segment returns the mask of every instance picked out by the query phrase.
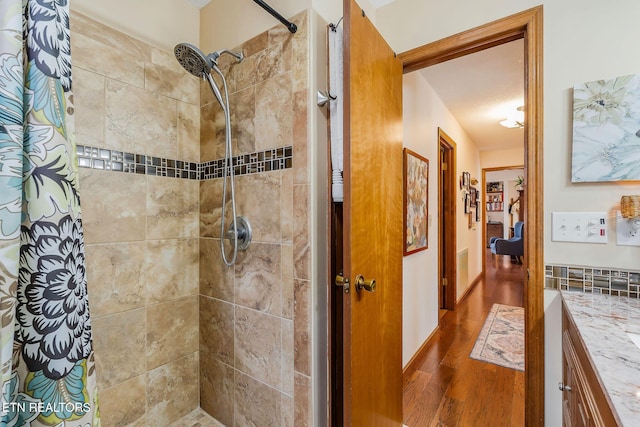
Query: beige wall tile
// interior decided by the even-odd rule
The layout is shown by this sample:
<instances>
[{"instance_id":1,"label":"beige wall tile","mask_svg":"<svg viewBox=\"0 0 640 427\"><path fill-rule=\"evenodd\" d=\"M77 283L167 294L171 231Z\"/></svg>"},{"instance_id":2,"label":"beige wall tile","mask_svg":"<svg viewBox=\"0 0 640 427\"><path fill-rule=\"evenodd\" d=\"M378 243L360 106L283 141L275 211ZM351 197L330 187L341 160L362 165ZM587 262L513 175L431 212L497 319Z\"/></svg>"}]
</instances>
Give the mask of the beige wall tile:
<instances>
[{"instance_id":1,"label":"beige wall tile","mask_svg":"<svg viewBox=\"0 0 640 427\"><path fill-rule=\"evenodd\" d=\"M87 36L73 31L71 38L71 47L73 54L73 65L84 69L128 84L134 87L140 88L144 87L144 64L143 59L133 53L118 49L97 40L92 36Z\"/></svg>"},{"instance_id":2,"label":"beige wall tile","mask_svg":"<svg viewBox=\"0 0 640 427\"><path fill-rule=\"evenodd\" d=\"M99 147L104 145L105 89L105 77L90 71L85 70L80 67L73 67L73 84L75 111L74 109L75 120L76 140L78 144Z\"/></svg>"},{"instance_id":3,"label":"beige wall tile","mask_svg":"<svg viewBox=\"0 0 640 427\"><path fill-rule=\"evenodd\" d=\"M129 380L109 388L101 389L99 398L101 422L102 427L146 426L145 417L146 408L145 389L146 386L145 375L139 375Z\"/></svg>"},{"instance_id":4,"label":"beige wall tile","mask_svg":"<svg viewBox=\"0 0 640 427\"><path fill-rule=\"evenodd\" d=\"M178 102L177 134L178 152L178 159L186 161L196 162L200 162L200 107L182 102Z\"/></svg>"},{"instance_id":5,"label":"beige wall tile","mask_svg":"<svg viewBox=\"0 0 640 427\"><path fill-rule=\"evenodd\" d=\"M311 414L311 382L309 377L296 373L295 378L295 393L294 397L295 409L295 427L304 427L312 425L310 418Z\"/></svg>"},{"instance_id":6,"label":"beige wall tile","mask_svg":"<svg viewBox=\"0 0 640 427\"><path fill-rule=\"evenodd\" d=\"M294 266L293 246L284 244L281 246L282 252L282 281L281 279L282 287L282 317L289 319L293 319L294 311Z\"/></svg>"},{"instance_id":7,"label":"beige wall tile","mask_svg":"<svg viewBox=\"0 0 640 427\"><path fill-rule=\"evenodd\" d=\"M235 333L235 368L275 388L281 388L281 319L237 306L236 310ZM238 378L235 383L238 384Z\"/></svg>"},{"instance_id":8,"label":"beige wall tile","mask_svg":"<svg viewBox=\"0 0 640 427\"><path fill-rule=\"evenodd\" d=\"M258 84L285 72L285 66L286 62L283 58L283 47L281 43L273 45L262 51L255 56L257 61L256 68L257 73L256 80L256 84Z\"/></svg>"},{"instance_id":9,"label":"beige wall tile","mask_svg":"<svg viewBox=\"0 0 640 427\"><path fill-rule=\"evenodd\" d=\"M307 125L307 107L308 95L306 91L302 91L294 93L294 106L293 121L294 125L293 132L293 164L294 184L310 183L310 162Z\"/></svg>"},{"instance_id":10,"label":"beige wall tile","mask_svg":"<svg viewBox=\"0 0 640 427\"><path fill-rule=\"evenodd\" d=\"M294 237L293 241L294 249L294 278L310 280L310 269L311 265L310 258L310 248L309 235L310 221L309 214L310 198L309 193L310 189L308 185L294 185L293 199L294 203Z\"/></svg>"},{"instance_id":11,"label":"beige wall tile","mask_svg":"<svg viewBox=\"0 0 640 427\"><path fill-rule=\"evenodd\" d=\"M256 138L255 129L255 85L248 88L230 95L230 104L232 131L233 151L234 156L241 154L251 153L255 152L255 142ZM222 144L224 140L218 142Z\"/></svg>"},{"instance_id":12,"label":"beige wall tile","mask_svg":"<svg viewBox=\"0 0 640 427\"><path fill-rule=\"evenodd\" d=\"M122 51L137 58L142 61L149 62L151 58L152 47L148 44L140 40L138 40L90 18L72 9L70 16L72 33L77 33L82 34L116 50ZM74 50L74 59L76 54Z\"/></svg>"},{"instance_id":13,"label":"beige wall tile","mask_svg":"<svg viewBox=\"0 0 640 427\"><path fill-rule=\"evenodd\" d=\"M99 318L92 319L93 338L98 374L98 384L100 388L108 388L132 378L145 372L145 359L141 355L145 346L145 309L140 309L129 311Z\"/></svg>"},{"instance_id":14,"label":"beige wall tile","mask_svg":"<svg viewBox=\"0 0 640 427\"><path fill-rule=\"evenodd\" d=\"M256 118L255 123L256 135L260 135L256 140L256 150L261 150L288 145L292 144L293 122L293 104L291 88L291 73L289 72L259 83L256 87Z\"/></svg>"},{"instance_id":15,"label":"beige wall tile","mask_svg":"<svg viewBox=\"0 0 640 427\"><path fill-rule=\"evenodd\" d=\"M309 83L309 42L306 31L304 32L298 32L291 42L292 57L293 83L292 90L295 92L304 90L308 88Z\"/></svg>"},{"instance_id":16,"label":"beige wall tile","mask_svg":"<svg viewBox=\"0 0 640 427\"><path fill-rule=\"evenodd\" d=\"M281 388L282 392L292 396L294 392L294 328L293 321L282 319L281 322L282 333L281 331L282 341L282 386Z\"/></svg>"},{"instance_id":17,"label":"beige wall tile","mask_svg":"<svg viewBox=\"0 0 640 427\"><path fill-rule=\"evenodd\" d=\"M155 239L189 237L198 237L199 233L198 226L199 200L199 182L195 180L181 179L153 176L147 176L147 239Z\"/></svg>"},{"instance_id":18,"label":"beige wall tile","mask_svg":"<svg viewBox=\"0 0 640 427\"><path fill-rule=\"evenodd\" d=\"M213 356L220 361L228 365L233 366L234 362L234 305L212 298L204 296L200 296L200 341L200 351Z\"/></svg>"},{"instance_id":19,"label":"beige wall tile","mask_svg":"<svg viewBox=\"0 0 640 427\"><path fill-rule=\"evenodd\" d=\"M250 221L254 242L281 242L280 200L281 174L280 170L273 172L263 173L240 176L236 178L236 202L237 214L246 217Z\"/></svg>"},{"instance_id":20,"label":"beige wall tile","mask_svg":"<svg viewBox=\"0 0 640 427\"><path fill-rule=\"evenodd\" d=\"M230 91L233 93L240 91L256 84L257 79L258 61L257 55L251 55L253 56L248 56L240 63L236 64L230 68L229 73L231 77L230 82Z\"/></svg>"},{"instance_id":21,"label":"beige wall tile","mask_svg":"<svg viewBox=\"0 0 640 427\"><path fill-rule=\"evenodd\" d=\"M281 188L280 209L281 231L281 241L284 243L293 243L293 173L292 169L286 169L281 172ZM296 161L294 157L294 165Z\"/></svg>"},{"instance_id":22,"label":"beige wall tile","mask_svg":"<svg viewBox=\"0 0 640 427\"><path fill-rule=\"evenodd\" d=\"M294 362L295 370L309 376L311 373L311 312L310 282L299 280L295 280L294 289L295 306L294 321Z\"/></svg>"},{"instance_id":23,"label":"beige wall tile","mask_svg":"<svg viewBox=\"0 0 640 427\"><path fill-rule=\"evenodd\" d=\"M147 374L147 403L148 413L147 418L149 425L160 427L165 426L194 410L198 406L199 384L198 353L196 352L154 369Z\"/></svg>"},{"instance_id":24,"label":"beige wall tile","mask_svg":"<svg viewBox=\"0 0 640 427\"><path fill-rule=\"evenodd\" d=\"M281 404L282 422L282 427L295 427L295 417L294 398L288 395L282 394Z\"/></svg>"},{"instance_id":25,"label":"beige wall tile","mask_svg":"<svg viewBox=\"0 0 640 427\"><path fill-rule=\"evenodd\" d=\"M145 245L142 241L134 243L123 243L92 245L85 245L88 291L92 317L99 317L125 311L144 306L145 302Z\"/></svg>"},{"instance_id":26,"label":"beige wall tile","mask_svg":"<svg viewBox=\"0 0 640 427\"><path fill-rule=\"evenodd\" d=\"M177 157L177 101L164 96L153 94L143 89L113 80L108 80L106 87L106 101L105 142L108 148L173 159Z\"/></svg>"},{"instance_id":27,"label":"beige wall tile","mask_svg":"<svg viewBox=\"0 0 640 427\"><path fill-rule=\"evenodd\" d=\"M147 346L146 351L147 369L149 370L177 359L198 350L198 300L196 296L160 304L152 305L147 308L147 334L146 338Z\"/></svg>"},{"instance_id":28,"label":"beige wall tile","mask_svg":"<svg viewBox=\"0 0 640 427\"><path fill-rule=\"evenodd\" d=\"M281 246L277 244L264 244L255 242L245 251L239 251L235 269L235 302L246 307L265 312L278 316L282 315L282 299Z\"/></svg>"},{"instance_id":29,"label":"beige wall tile","mask_svg":"<svg viewBox=\"0 0 640 427\"><path fill-rule=\"evenodd\" d=\"M79 172L81 188L80 192L82 200L84 236L86 244L113 242L136 241L145 239L146 206L146 180L144 176L80 168Z\"/></svg>"},{"instance_id":30,"label":"beige wall tile","mask_svg":"<svg viewBox=\"0 0 640 427\"><path fill-rule=\"evenodd\" d=\"M236 373L235 396L235 425L242 426L281 427L281 393L247 376L238 372Z\"/></svg>"},{"instance_id":31,"label":"beige wall tile","mask_svg":"<svg viewBox=\"0 0 640 427\"><path fill-rule=\"evenodd\" d=\"M202 105L200 112L200 158L202 162L223 158L225 151L225 120L223 111L217 101L212 100L212 102Z\"/></svg>"},{"instance_id":32,"label":"beige wall tile","mask_svg":"<svg viewBox=\"0 0 640 427\"><path fill-rule=\"evenodd\" d=\"M266 31L262 33L243 43L242 48L243 54L247 57L252 56L267 48L269 43L268 33Z\"/></svg>"},{"instance_id":33,"label":"beige wall tile","mask_svg":"<svg viewBox=\"0 0 640 427\"><path fill-rule=\"evenodd\" d=\"M147 304L162 303L182 297L194 296L198 294L198 272L199 258L198 239L173 239L169 240L147 241L147 252L145 264L146 279Z\"/></svg>"},{"instance_id":34,"label":"beige wall tile","mask_svg":"<svg viewBox=\"0 0 640 427\"><path fill-rule=\"evenodd\" d=\"M200 182L200 237L211 237L220 238L220 231L222 211L222 204L223 182L222 178ZM231 216L231 196L230 185L227 185L227 190L226 220L227 224ZM224 227L228 230L228 224Z\"/></svg>"},{"instance_id":35,"label":"beige wall tile","mask_svg":"<svg viewBox=\"0 0 640 427\"><path fill-rule=\"evenodd\" d=\"M166 52L152 47L151 52L151 62L145 64L145 88L149 91L197 106L200 104L200 79L192 75L182 68L172 52Z\"/></svg>"},{"instance_id":36,"label":"beige wall tile","mask_svg":"<svg viewBox=\"0 0 640 427\"><path fill-rule=\"evenodd\" d=\"M200 273L200 294L219 299L232 303L235 301L234 292L234 287L235 267L229 267L224 264L221 258L220 247L220 239L200 238L200 263L199 267Z\"/></svg>"},{"instance_id":37,"label":"beige wall tile","mask_svg":"<svg viewBox=\"0 0 640 427\"><path fill-rule=\"evenodd\" d=\"M233 426L235 394L234 389L235 389L234 370L233 368L217 360L214 355L206 352L200 352L200 406L208 413L226 426Z\"/></svg>"}]
</instances>

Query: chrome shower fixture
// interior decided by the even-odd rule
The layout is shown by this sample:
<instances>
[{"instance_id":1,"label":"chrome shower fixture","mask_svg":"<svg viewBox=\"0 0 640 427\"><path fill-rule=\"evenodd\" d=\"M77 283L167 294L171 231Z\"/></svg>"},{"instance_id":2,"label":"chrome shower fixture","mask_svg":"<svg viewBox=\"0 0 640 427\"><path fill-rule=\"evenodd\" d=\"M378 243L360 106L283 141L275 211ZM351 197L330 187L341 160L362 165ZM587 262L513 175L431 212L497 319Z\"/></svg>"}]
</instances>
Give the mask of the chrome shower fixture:
<instances>
[{"instance_id":1,"label":"chrome shower fixture","mask_svg":"<svg viewBox=\"0 0 640 427\"><path fill-rule=\"evenodd\" d=\"M233 56L240 62L245 58L241 52L236 52L224 49L206 55L197 47L189 43L180 43L174 47L174 53L181 66L190 73L198 77L204 78L214 67L217 67L217 61L222 54L228 54Z\"/></svg>"},{"instance_id":2,"label":"chrome shower fixture","mask_svg":"<svg viewBox=\"0 0 640 427\"><path fill-rule=\"evenodd\" d=\"M222 54L228 54L234 57L240 62L244 59L243 54L224 49L206 55L197 47L188 43L181 43L175 46L174 51L177 60L184 69L195 76L207 80L224 113L225 119L225 155L222 200L222 211L220 235L220 247L224 263L229 267L235 263L238 250L245 250L249 247L252 237L252 231L249 221L244 217L236 215L236 210L233 159L231 139L231 131L229 99L227 84L224 75L217 65L218 60ZM232 220L230 226L226 229L225 209L227 202L227 182L230 187ZM233 248L231 257L227 258L225 247L225 240L230 240ZM218 87L211 74L212 69L221 78L223 91Z\"/></svg>"}]
</instances>

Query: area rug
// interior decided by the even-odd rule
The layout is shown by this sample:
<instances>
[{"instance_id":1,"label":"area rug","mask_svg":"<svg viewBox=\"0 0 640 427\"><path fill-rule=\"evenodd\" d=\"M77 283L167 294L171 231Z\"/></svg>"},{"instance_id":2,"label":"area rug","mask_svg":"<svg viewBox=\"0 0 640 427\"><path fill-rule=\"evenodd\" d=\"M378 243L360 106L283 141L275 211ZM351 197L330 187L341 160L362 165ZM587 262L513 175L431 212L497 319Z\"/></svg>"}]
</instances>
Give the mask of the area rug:
<instances>
[{"instance_id":1,"label":"area rug","mask_svg":"<svg viewBox=\"0 0 640 427\"><path fill-rule=\"evenodd\" d=\"M494 304L487 317L470 355L471 358L524 372L524 308L498 304Z\"/></svg>"}]
</instances>

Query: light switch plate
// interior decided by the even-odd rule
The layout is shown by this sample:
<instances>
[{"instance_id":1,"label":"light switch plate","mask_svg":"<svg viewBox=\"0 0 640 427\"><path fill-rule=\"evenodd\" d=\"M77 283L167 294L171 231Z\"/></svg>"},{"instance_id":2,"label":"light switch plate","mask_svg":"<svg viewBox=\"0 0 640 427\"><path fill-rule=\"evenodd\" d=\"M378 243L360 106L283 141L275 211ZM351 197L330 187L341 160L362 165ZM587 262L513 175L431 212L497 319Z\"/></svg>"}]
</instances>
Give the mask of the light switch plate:
<instances>
[{"instance_id":1,"label":"light switch plate","mask_svg":"<svg viewBox=\"0 0 640 427\"><path fill-rule=\"evenodd\" d=\"M617 245L624 246L640 246L640 230L633 229L631 221L622 217L619 211L616 218L616 225Z\"/></svg>"},{"instance_id":2,"label":"light switch plate","mask_svg":"<svg viewBox=\"0 0 640 427\"><path fill-rule=\"evenodd\" d=\"M608 241L607 216L607 212L552 212L552 241L557 241L587 243L597 243L606 244Z\"/></svg>"}]
</instances>

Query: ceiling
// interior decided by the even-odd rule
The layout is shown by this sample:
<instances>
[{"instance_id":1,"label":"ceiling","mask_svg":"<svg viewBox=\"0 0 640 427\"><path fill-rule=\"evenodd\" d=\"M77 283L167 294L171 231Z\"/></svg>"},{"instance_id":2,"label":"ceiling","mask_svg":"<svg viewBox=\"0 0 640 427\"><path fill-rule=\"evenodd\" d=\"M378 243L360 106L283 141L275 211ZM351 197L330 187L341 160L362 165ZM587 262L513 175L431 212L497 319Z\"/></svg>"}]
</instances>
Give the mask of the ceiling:
<instances>
[{"instance_id":1,"label":"ceiling","mask_svg":"<svg viewBox=\"0 0 640 427\"><path fill-rule=\"evenodd\" d=\"M521 147L524 142L524 129L520 128L508 129L498 123L505 119L509 113L524 105L524 43L521 39L515 41L429 67L416 72L422 73L442 101L480 151L500 150Z\"/></svg>"}]
</instances>

